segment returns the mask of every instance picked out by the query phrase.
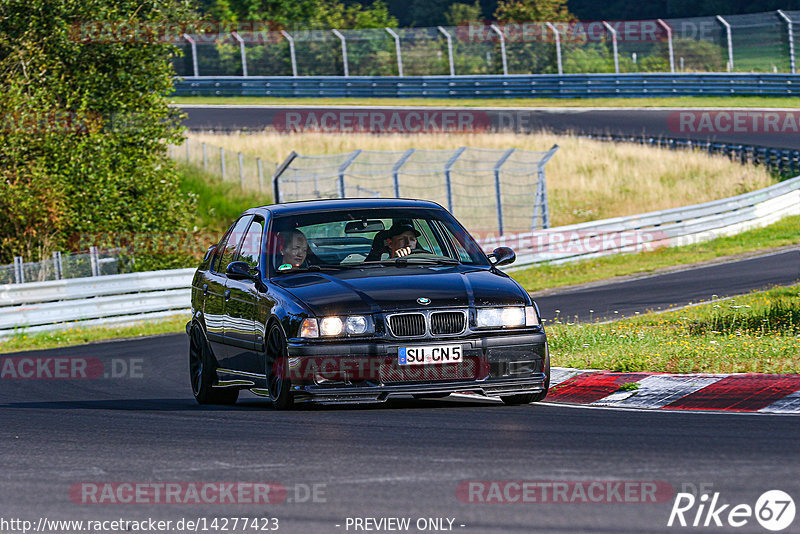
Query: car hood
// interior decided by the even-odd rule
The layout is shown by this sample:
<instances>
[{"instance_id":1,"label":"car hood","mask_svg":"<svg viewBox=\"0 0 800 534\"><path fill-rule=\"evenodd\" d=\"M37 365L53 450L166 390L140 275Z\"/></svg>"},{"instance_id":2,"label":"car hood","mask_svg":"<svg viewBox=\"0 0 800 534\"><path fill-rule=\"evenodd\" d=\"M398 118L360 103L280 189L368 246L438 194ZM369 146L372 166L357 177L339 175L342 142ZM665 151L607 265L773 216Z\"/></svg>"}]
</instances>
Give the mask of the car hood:
<instances>
[{"instance_id":1,"label":"car hood","mask_svg":"<svg viewBox=\"0 0 800 534\"><path fill-rule=\"evenodd\" d=\"M303 273L282 276L272 281L302 301L317 316L359 313L374 313L413 309L477 306L508 305L522 305L528 302L526 296L515 282L503 274L481 269L470 269L462 267L392 267L351 270L331 273L325 272ZM430 299L430 304L424 306L417 302L418 297Z\"/></svg>"}]
</instances>

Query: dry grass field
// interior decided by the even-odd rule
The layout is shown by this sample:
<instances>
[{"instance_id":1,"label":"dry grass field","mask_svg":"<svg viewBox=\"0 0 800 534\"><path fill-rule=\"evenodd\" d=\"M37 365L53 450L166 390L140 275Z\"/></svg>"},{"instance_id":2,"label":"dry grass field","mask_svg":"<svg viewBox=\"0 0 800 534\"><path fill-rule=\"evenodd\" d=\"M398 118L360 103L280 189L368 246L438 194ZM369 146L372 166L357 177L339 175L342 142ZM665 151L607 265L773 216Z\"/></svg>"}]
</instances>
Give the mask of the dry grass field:
<instances>
[{"instance_id":1,"label":"dry grass field","mask_svg":"<svg viewBox=\"0 0 800 534\"><path fill-rule=\"evenodd\" d=\"M303 133L286 134L270 132L241 134L213 134L192 132L191 140L262 158L269 175L274 167L268 164L283 161L292 150L304 155L318 155L348 152L356 149L401 151L409 148L444 149L462 147L505 149L512 147L525 150L544 151L556 143L561 147L546 168L551 225L555 226L683 206L736 195L771 185L775 180L762 168L741 165L720 156L710 156L701 152L673 151L630 144L615 144L553 134L520 135L511 133L386 135Z\"/></svg>"}]
</instances>

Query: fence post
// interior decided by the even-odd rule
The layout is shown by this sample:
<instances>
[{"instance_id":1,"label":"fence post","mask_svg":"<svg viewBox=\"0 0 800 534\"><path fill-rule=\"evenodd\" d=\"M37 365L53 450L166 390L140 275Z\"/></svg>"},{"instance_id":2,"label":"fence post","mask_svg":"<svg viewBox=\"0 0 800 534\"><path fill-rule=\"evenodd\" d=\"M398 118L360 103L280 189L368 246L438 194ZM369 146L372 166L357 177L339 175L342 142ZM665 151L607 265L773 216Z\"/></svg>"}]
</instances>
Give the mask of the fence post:
<instances>
[{"instance_id":1,"label":"fence post","mask_svg":"<svg viewBox=\"0 0 800 534\"><path fill-rule=\"evenodd\" d=\"M289 41L290 53L290 57L292 69L292 77L298 77L294 40L290 34L284 30L281 30L280 33Z\"/></svg>"},{"instance_id":2,"label":"fence post","mask_svg":"<svg viewBox=\"0 0 800 534\"><path fill-rule=\"evenodd\" d=\"M671 28L666 22L661 19L657 19L657 22L666 30L668 39L669 60L670 64L670 69L673 74L675 72L674 55L672 32Z\"/></svg>"},{"instance_id":3,"label":"fence post","mask_svg":"<svg viewBox=\"0 0 800 534\"><path fill-rule=\"evenodd\" d=\"M395 164L392 169L394 192L395 198L400 198L399 175L399 171L401 167L402 167L415 151L417 149L411 148L406 151Z\"/></svg>"},{"instance_id":4,"label":"fence post","mask_svg":"<svg viewBox=\"0 0 800 534\"><path fill-rule=\"evenodd\" d=\"M348 58L347 51L346 40L344 35L336 29L332 29L332 33L340 39L341 43L342 52L342 56L344 71L344 76L347 77L349 76Z\"/></svg>"},{"instance_id":5,"label":"fence post","mask_svg":"<svg viewBox=\"0 0 800 534\"><path fill-rule=\"evenodd\" d=\"M338 185L340 198L346 198L346 191L345 187L344 174L347 168L349 167L362 151L362 149L357 149L351 153L345 161L340 166L338 170Z\"/></svg>"},{"instance_id":6,"label":"fence post","mask_svg":"<svg viewBox=\"0 0 800 534\"><path fill-rule=\"evenodd\" d=\"M790 55L790 61L791 73L796 74L795 52L794 47L793 30L793 26L792 19L786 15L780 8L777 12L779 16L785 20L787 24L788 36L789 51Z\"/></svg>"},{"instance_id":7,"label":"fence post","mask_svg":"<svg viewBox=\"0 0 800 534\"><path fill-rule=\"evenodd\" d=\"M390 28L386 27L385 30L394 38L395 44L396 54L398 69L398 76L403 77L403 67L401 51L400 40L398 35Z\"/></svg>"},{"instance_id":8,"label":"fence post","mask_svg":"<svg viewBox=\"0 0 800 534\"><path fill-rule=\"evenodd\" d=\"M504 76L508 74L507 60L505 42L505 38L502 32L495 24L491 24L490 27L500 38L501 50L501 55L503 71Z\"/></svg>"},{"instance_id":9,"label":"fence post","mask_svg":"<svg viewBox=\"0 0 800 534\"><path fill-rule=\"evenodd\" d=\"M248 75L246 56L245 44L243 39L239 35L237 32L231 32L231 35L239 42L240 48L240 52L242 71L244 77L247 77Z\"/></svg>"},{"instance_id":10,"label":"fence post","mask_svg":"<svg viewBox=\"0 0 800 534\"><path fill-rule=\"evenodd\" d=\"M185 139L186 153L186 158L187 164L190 160L190 139L188 138Z\"/></svg>"},{"instance_id":11,"label":"fence post","mask_svg":"<svg viewBox=\"0 0 800 534\"><path fill-rule=\"evenodd\" d=\"M281 202L280 196L279 179L298 154L293 150L283 163L278 167L273 175L272 179L274 202L277 204Z\"/></svg>"},{"instance_id":12,"label":"fence post","mask_svg":"<svg viewBox=\"0 0 800 534\"><path fill-rule=\"evenodd\" d=\"M617 33L615 29L609 24L605 21L602 21L602 23L612 36L612 42L614 61L615 69L615 73L618 74L620 73L619 66L618 47L617 40Z\"/></svg>"},{"instance_id":13,"label":"fence post","mask_svg":"<svg viewBox=\"0 0 800 534\"><path fill-rule=\"evenodd\" d=\"M96 246L90 246L89 251L92 276L95 277L100 275L99 266L98 250Z\"/></svg>"},{"instance_id":14,"label":"fence post","mask_svg":"<svg viewBox=\"0 0 800 534\"><path fill-rule=\"evenodd\" d=\"M550 227L549 222L549 206L546 183L545 170L545 166L548 162L555 154L559 147L556 143L545 155L539 162L537 166L538 181L537 182L537 195L540 201L539 208L542 220L542 228L546 229ZM534 213L534 227L535 225L535 211ZM535 231L535 227L531 229Z\"/></svg>"},{"instance_id":15,"label":"fence post","mask_svg":"<svg viewBox=\"0 0 800 534\"><path fill-rule=\"evenodd\" d=\"M244 187L244 173L243 166L244 162L243 159L243 155L240 151L238 154L239 171L240 179L240 187L243 191Z\"/></svg>"},{"instance_id":16,"label":"fence post","mask_svg":"<svg viewBox=\"0 0 800 534\"><path fill-rule=\"evenodd\" d=\"M453 215L453 198L452 194L451 171L452 166L456 163L457 159L461 156L466 149L466 147L460 147L448 161L445 166L445 178L447 199L448 207L448 211Z\"/></svg>"},{"instance_id":17,"label":"fence post","mask_svg":"<svg viewBox=\"0 0 800 534\"><path fill-rule=\"evenodd\" d=\"M447 42L448 49L449 71L451 76L455 76L454 63L452 40L451 35L441 26L437 26L437 28L441 33L445 35Z\"/></svg>"},{"instance_id":18,"label":"fence post","mask_svg":"<svg viewBox=\"0 0 800 534\"><path fill-rule=\"evenodd\" d=\"M494 167L495 188L496 204L498 225L499 235L502 236L504 232L502 201L500 177L500 168L514 152L516 148L511 148L503 154Z\"/></svg>"},{"instance_id":19,"label":"fence post","mask_svg":"<svg viewBox=\"0 0 800 534\"><path fill-rule=\"evenodd\" d=\"M204 141L202 144L203 165L204 170L208 172L207 144Z\"/></svg>"},{"instance_id":20,"label":"fence post","mask_svg":"<svg viewBox=\"0 0 800 534\"><path fill-rule=\"evenodd\" d=\"M24 271L22 257L18 256L14 256L14 267L15 283L24 283Z\"/></svg>"},{"instance_id":21,"label":"fence post","mask_svg":"<svg viewBox=\"0 0 800 534\"><path fill-rule=\"evenodd\" d=\"M54 251L53 255L54 275L56 280L61 280L63 277L63 271L62 256L60 251Z\"/></svg>"},{"instance_id":22,"label":"fence post","mask_svg":"<svg viewBox=\"0 0 800 534\"><path fill-rule=\"evenodd\" d=\"M263 192L263 174L262 163L261 158L256 158L257 168L258 180L259 188L259 192Z\"/></svg>"},{"instance_id":23,"label":"fence post","mask_svg":"<svg viewBox=\"0 0 800 534\"><path fill-rule=\"evenodd\" d=\"M225 181L226 177L226 170L225 159L224 148L220 146L220 158L221 172L222 180Z\"/></svg>"},{"instance_id":24,"label":"fence post","mask_svg":"<svg viewBox=\"0 0 800 534\"><path fill-rule=\"evenodd\" d=\"M727 41L730 72L733 72L734 68L733 50L732 41L731 25L723 18L717 14L716 18L725 28L727 36Z\"/></svg>"},{"instance_id":25,"label":"fence post","mask_svg":"<svg viewBox=\"0 0 800 534\"><path fill-rule=\"evenodd\" d=\"M557 61L558 74L560 75L563 74L562 59L561 47L560 40L560 35L556 27L551 23L547 21L546 26L553 31L555 38Z\"/></svg>"},{"instance_id":26,"label":"fence post","mask_svg":"<svg viewBox=\"0 0 800 534\"><path fill-rule=\"evenodd\" d=\"M182 34L185 40L190 43L192 53L193 73L194 76L197 77L199 76L198 62L196 44L195 40L187 34Z\"/></svg>"}]
</instances>

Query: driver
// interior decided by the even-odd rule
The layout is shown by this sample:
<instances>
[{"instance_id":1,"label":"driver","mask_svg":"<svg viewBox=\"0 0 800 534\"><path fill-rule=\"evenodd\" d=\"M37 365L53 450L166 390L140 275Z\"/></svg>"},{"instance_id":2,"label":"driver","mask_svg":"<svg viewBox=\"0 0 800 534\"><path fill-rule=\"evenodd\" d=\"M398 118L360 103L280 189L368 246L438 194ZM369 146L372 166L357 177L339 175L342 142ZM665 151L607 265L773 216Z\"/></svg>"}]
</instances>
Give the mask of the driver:
<instances>
[{"instance_id":1,"label":"driver","mask_svg":"<svg viewBox=\"0 0 800 534\"><path fill-rule=\"evenodd\" d=\"M390 252L390 258L402 257L407 255L417 248L417 239L420 235L420 232L416 230L410 222L406 221L400 221L394 223L387 232L387 237L385 243Z\"/></svg>"},{"instance_id":2,"label":"driver","mask_svg":"<svg viewBox=\"0 0 800 534\"><path fill-rule=\"evenodd\" d=\"M282 270L307 266L308 246L306 236L299 230L295 229L280 233L280 241L283 245L280 250L281 258L278 269Z\"/></svg>"}]
</instances>

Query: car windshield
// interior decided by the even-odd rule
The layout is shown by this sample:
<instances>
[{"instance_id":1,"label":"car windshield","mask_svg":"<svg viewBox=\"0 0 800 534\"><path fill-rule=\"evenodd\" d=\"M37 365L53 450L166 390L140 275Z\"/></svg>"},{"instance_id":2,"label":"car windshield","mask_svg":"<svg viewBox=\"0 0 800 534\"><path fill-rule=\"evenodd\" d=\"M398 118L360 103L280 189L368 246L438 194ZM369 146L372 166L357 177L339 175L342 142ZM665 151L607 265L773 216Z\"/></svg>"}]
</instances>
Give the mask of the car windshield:
<instances>
[{"instance_id":1,"label":"car windshield","mask_svg":"<svg viewBox=\"0 0 800 534\"><path fill-rule=\"evenodd\" d=\"M462 264L489 266L488 261L479 246L448 212L442 209L425 208L413 209L386 208L342 211L328 211L287 215L275 218L269 235L270 275L277 275L301 271L332 270L396 264L401 265L421 264L430 265L449 265Z\"/></svg>"}]
</instances>

